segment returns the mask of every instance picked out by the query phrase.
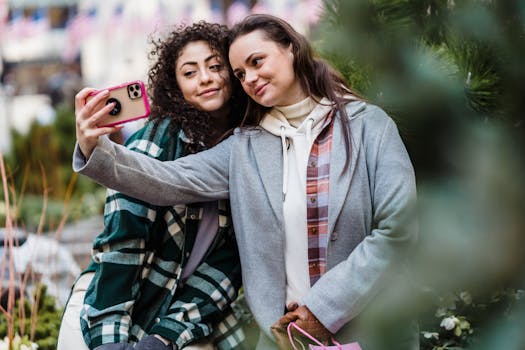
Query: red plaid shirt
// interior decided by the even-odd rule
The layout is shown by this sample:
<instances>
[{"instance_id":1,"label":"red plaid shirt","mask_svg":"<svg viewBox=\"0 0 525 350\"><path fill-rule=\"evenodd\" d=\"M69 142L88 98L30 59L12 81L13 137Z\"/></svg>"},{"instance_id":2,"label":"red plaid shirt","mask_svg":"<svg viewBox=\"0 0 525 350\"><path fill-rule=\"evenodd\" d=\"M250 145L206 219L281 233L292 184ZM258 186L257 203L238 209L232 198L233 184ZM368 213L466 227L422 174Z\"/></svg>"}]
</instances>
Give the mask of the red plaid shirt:
<instances>
[{"instance_id":1,"label":"red plaid shirt","mask_svg":"<svg viewBox=\"0 0 525 350\"><path fill-rule=\"evenodd\" d=\"M328 115L322 130L314 142L312 146L307 165L306 192L307 190L307 224L308 246L308 256L310 283L312 286L326 271L326 260L328 240L328 216L330 165L330 155L332 143L334 109Z\"/></svg>"}]
</instances>

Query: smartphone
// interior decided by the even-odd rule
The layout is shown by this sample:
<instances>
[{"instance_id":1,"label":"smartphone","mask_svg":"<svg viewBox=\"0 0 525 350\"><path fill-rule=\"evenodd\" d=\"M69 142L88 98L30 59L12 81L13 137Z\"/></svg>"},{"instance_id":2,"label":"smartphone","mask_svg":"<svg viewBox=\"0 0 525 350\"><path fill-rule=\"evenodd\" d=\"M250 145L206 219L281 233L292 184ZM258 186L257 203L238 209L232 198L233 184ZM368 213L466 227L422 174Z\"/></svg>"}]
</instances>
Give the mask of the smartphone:
<instances>
[{"instance_id":1,"label":"smartphone","mask_svg":"<svg viewBox=\"0 0 525 350\"><path fill-rule=\"evenodd\" d=\"M109 112L109 116L99 122L98 127L114 126L120 124L148 117L150 113L150 108L144 83L139 80L121 84L107 88L109 95L105 102L106 105L114 102L115 104L114 108ZM97 90L90 94L87 99L88 101L102 90Z\"/></svg>"}]
</instances>

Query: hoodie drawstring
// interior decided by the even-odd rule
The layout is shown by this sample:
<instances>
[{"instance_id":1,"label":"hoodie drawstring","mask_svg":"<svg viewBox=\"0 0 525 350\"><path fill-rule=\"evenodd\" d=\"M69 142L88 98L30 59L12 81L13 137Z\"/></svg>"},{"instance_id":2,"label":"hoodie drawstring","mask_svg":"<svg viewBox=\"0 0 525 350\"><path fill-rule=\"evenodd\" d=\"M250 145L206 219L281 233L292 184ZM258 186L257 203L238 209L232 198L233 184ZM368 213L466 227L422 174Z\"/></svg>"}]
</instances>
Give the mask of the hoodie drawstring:
<instances>
[{"instance_id":1,"label":"hoodie drawstring","mask_svg":"<svg viewBox=\"0 0 525 350\"><path fill-rule=\"evenodd\" d=\"M283 163L283 181L282 198L283 202L285 201L288 188L288 176L289 172L288 151L288 143L291 142L291 135L287 135L285 125L280 125L280 135L282 147ZM309 146L312 142L312 131L313 125L315 121L312 117L306 120L306 129L305 134L307 143Z\"/></svg>"},{"instance_id":2,"label":"hoodie drawstring","mask_svg":"<svg viewBox=\"0 0 525 350\"><path fill-rule=\"evenodd\" d=\"M312 131L314 120L313 118L308 118L306 125L306 140L308 145L310 145L312 142Z\"/></svg>"},{"instance_id":3,"label":"hoodie drawstring","mask_svg":"<svg viewBox=\"0 0 525 350\"><path fill-rule=\"evenodd\" d=\"M287 191L288 183L288 152L287 148L285 130L285 126L282 125L280 128L280 136L282 145L283 165L283 180L282 197L283 203L285 200Z\"/></svg>"}]
</instances>

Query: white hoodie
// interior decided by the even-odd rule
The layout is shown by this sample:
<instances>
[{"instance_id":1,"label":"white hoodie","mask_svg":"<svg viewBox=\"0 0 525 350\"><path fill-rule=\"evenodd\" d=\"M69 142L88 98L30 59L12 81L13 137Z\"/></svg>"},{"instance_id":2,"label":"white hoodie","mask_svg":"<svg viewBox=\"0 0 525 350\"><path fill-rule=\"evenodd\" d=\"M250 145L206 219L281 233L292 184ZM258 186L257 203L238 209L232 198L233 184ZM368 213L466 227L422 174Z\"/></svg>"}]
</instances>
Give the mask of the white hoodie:
<instances>
[{"instance_id":1,"label":"white hoodie","mask_svg":"<svg viewBox=\"0 0 525 350\"><path fill-rule=\"evenodd\" d=\"M302 297L310 288L310 283L308 263L308 247L306 201L306 167L313 142L320 133L327 115L333 106L328 99L324 98L318 103L309 97L296 104L283 107L275 107L267 113L259 125L269 132L281 138L282 142L283 162L283 211L285 234L285 257L287 284L286 303L297 302L301 304Z\"/></svg>"}]
</instances>

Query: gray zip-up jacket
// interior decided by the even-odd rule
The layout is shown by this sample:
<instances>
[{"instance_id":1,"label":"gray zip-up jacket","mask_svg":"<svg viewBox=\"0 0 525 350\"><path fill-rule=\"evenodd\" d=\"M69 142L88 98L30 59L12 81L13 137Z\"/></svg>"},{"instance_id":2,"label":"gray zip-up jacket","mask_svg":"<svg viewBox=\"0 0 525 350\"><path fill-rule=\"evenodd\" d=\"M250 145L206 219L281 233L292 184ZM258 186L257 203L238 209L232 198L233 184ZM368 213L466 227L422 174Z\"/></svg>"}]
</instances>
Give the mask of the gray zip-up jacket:
<instances>
[{"instance_id":1,"label":"gray zip-up jacket","mask_svg":"<svg viewBox=\"0 0 525 350\"><path fill-rule=\"evenodd\" d=\"M394 335L394 344L385 334L379 324L366 325L367 315L378 315L369 311L384 301L385 292L402 279L405 261L417 236L417 225L414 219L416 195L414 171L395 124L380 108L357 100L346 105L350 121L351 148L349 167L344 168L348 153L344 148L341 120L337 117L334 122L330 169L329 217L327 259L327 271L308 292L303 301L340 342L359 341L364 350L379 348L418 349L418 331L414 322L391 322L397 329L388 328L389 334ZM283 178L281 140L259 127L236 130L235 134L209 150L168 162L161 162L128 150L102 137L87 162L77 145L73 162L74 170L88 176L105 186L157 205L164 205L230 198L233 221L240 253L244 288L248 304L262 330L257 349L276 349L269 328L284 314L286 283L285 279L282 186ZM383 337L389 345L381 344ZM382 319L381 325L390 324Z\"/></svg>"}]
</instances>

